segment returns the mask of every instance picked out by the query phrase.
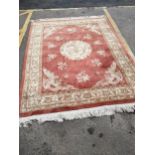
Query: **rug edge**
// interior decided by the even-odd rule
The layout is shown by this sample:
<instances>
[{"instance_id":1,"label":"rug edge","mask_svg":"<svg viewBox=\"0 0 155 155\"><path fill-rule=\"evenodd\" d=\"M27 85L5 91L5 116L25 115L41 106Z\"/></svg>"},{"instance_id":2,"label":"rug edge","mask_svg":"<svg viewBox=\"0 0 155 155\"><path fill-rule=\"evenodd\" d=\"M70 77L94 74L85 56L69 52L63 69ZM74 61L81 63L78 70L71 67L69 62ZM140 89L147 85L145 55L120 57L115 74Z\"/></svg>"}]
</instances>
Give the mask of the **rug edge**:
<instances>
[{"instance_id":1,"label":"rug edge","mask_svg":"<svg viewBox=\"0 0 155 155\"><path fill-rule=\"evenodd\" d=\"M19 123L20 127L24 126L25 127L29 124L30 124L34 121L38 121L39 124L49 121L62 122L65 120L69 120L80 119L92 117L98 117L106 115L112 115L116 113L125 112L126 112L130 113L135 111L135 105L134 103L130 103L128 104L110 105L97 107L84 109L69 111L54 113L38 115L35 115L22 118L19 119Z\"/></svg>"},{"instance_id":2,"label":"rug edge","mask_svg":"<svg viewBox=\"0 0 155 155\"><path fill-rule=\"evenodd\" d=\"M118 38L122 41L122 45L124 45L126 50L127 50L127 51L129 55L132 59L135 64L135 57L131 49L126 40L122 34L118 26L110 14L107 8L104 8L103 10L105 14L105 15L111 24L113 28L116 33L117 35L118 33Z\"/></svg>"}]
</instances>

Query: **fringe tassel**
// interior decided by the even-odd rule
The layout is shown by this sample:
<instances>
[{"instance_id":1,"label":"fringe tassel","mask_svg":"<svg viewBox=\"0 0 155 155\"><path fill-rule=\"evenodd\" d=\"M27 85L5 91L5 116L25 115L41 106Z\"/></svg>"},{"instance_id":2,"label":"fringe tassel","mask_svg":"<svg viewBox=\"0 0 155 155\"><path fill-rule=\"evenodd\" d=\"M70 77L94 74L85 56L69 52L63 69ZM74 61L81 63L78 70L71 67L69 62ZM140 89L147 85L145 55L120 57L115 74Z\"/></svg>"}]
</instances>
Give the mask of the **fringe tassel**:
<instances>
[{"instance_id":1,"label":"fringe tassel","mask_svg":"<svg viewBox=\"0 0 155 155\"><path fill-rule=\"evenodd\" d=\"M62 121L67 120L80 119L90 117L97 117L105 115L112 115L116 113L117 112L134 112L135 110L135 104L133 103L129 103L131 104L123 104L115 105L101 106L93 108L88 108L84 109L76 110L61 112L46 114L37 115L26 117L24 117L20 118L20 126L27 126L27 124L31 124L33 122L31 121L37 120L40 124L44 122L49 121L64 122Z\"/></svg>"}]
</instances>

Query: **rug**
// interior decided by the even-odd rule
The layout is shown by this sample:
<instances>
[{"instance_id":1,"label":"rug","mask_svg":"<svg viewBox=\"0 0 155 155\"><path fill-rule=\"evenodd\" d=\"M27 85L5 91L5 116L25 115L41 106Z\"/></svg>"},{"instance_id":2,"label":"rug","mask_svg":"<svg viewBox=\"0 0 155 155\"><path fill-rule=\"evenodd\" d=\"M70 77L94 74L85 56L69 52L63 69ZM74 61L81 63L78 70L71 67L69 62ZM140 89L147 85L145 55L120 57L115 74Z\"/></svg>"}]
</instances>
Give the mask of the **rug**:
<instances>
[{"instance_id":1,"label":"rug","mask_svg":"<svg viewBox=\"0 0 155 155\"><path fill-rule=\"evenodd\" d=\"M134 58L130 50L125 43L113 22L109 17L104 15L102 16L81 17L65 18L43 19L31 21L31 26L25 55L20 93L20 116L23 120L34 119L57 120L81 118L92 116L99 116L118 111L133 111L134 107Z\"/></svg>"}]
</instances>

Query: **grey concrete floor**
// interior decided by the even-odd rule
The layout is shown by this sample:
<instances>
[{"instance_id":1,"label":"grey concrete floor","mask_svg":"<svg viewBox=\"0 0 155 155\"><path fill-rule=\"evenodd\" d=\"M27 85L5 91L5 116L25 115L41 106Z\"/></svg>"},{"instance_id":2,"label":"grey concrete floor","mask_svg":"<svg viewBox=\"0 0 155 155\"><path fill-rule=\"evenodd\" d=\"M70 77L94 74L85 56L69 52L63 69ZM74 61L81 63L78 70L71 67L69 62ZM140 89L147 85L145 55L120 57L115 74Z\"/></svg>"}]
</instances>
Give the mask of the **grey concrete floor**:
<instances>
[{"instance_id":1,"label":"grey concrete floor","mask_svg":"<svg viewBox=\"0 0 155 155\"><path fill-rule=\"evenodd\" d=\"M52 122L47 122L40 125L35 121L26 128L20 128L20 155L134 155L134 128L135 130L134 123L134 114L117 114L112 116L107 116L96 118L89 118L80 120L66 121L62 123Z\"/></svg>"},{"instance_id":2,"label":"grey concrete floor","mask_svg":"<svg viewBox=\"0 0 155 155\"><path fill-rule=\"evenodd\" d=\"M93 7L98 6L96 7L107 6L109 7L114 6L133 6L135 4L135 0L21 0L19 1L20 6L19 4L20 9L28 9L45 8L43 9L52 8L65 8L88 7Z\"/></svg>"},{"instance_id":3,"label":"grey concrete floor","mask_svg":"<svg viewBox=\"0 0 155 155\"><path fill-rule=\"evenodd\" d=\"M96 118L90 118L78 120L66 121L62 123L54 122L46 122L42 124L39 124L35 121L27 127L20 127L20 155L134 155L135 153L134 131L135 129L134 119L135 117L134 113L121 113L110 116L104 116ZM135 46L134 43L135 42L134 37L135 22L134 7L112 7L108 9L109 11L129 45L133 52L134 53ZM72 9L48 11L38 11L33 13L32 19L46 18L61 17L78 16L99 15L103 14L103 8L82 8L77 10ZM28 34L29 26L20 48L20 57L19 61L20 71L20 80L21 78L21 74L23 58ZM20 19L20 26L21 26L25 19ZM25 18L24 16L20 18Z\"/></svg>"}]
</instances>

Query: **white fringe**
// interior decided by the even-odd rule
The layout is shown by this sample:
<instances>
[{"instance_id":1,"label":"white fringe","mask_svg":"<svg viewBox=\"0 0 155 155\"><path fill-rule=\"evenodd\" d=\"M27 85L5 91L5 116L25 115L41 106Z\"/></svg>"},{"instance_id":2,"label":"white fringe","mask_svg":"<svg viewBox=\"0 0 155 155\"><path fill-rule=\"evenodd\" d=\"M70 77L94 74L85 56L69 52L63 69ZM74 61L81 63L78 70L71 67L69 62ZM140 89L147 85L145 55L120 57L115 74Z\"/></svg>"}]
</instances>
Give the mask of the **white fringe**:
<instances>
[{"instance_id":1,"label":"white fringe","mask_svg":"<svg viewBox=\"0 0 155 155\"><path fill-rule=\"evenodd\" d=\"M39 122L37 123L42 123L46 121L50 121L63 122L64 120L68 120L79 119L90 117L96 117L106 115L112 115L116 113L117 112L134 112L135 110L135 104L133 103L129 103L131 104L122 104L112 105L102 106L91 108L87 108L78 110L74 110L62 112L59 112L47 114L33 115L34 116L24 117L20 118L20 126L27 126L27 124L32 123L33 120L37 120Z\"/></svg>"}]
</instances>

